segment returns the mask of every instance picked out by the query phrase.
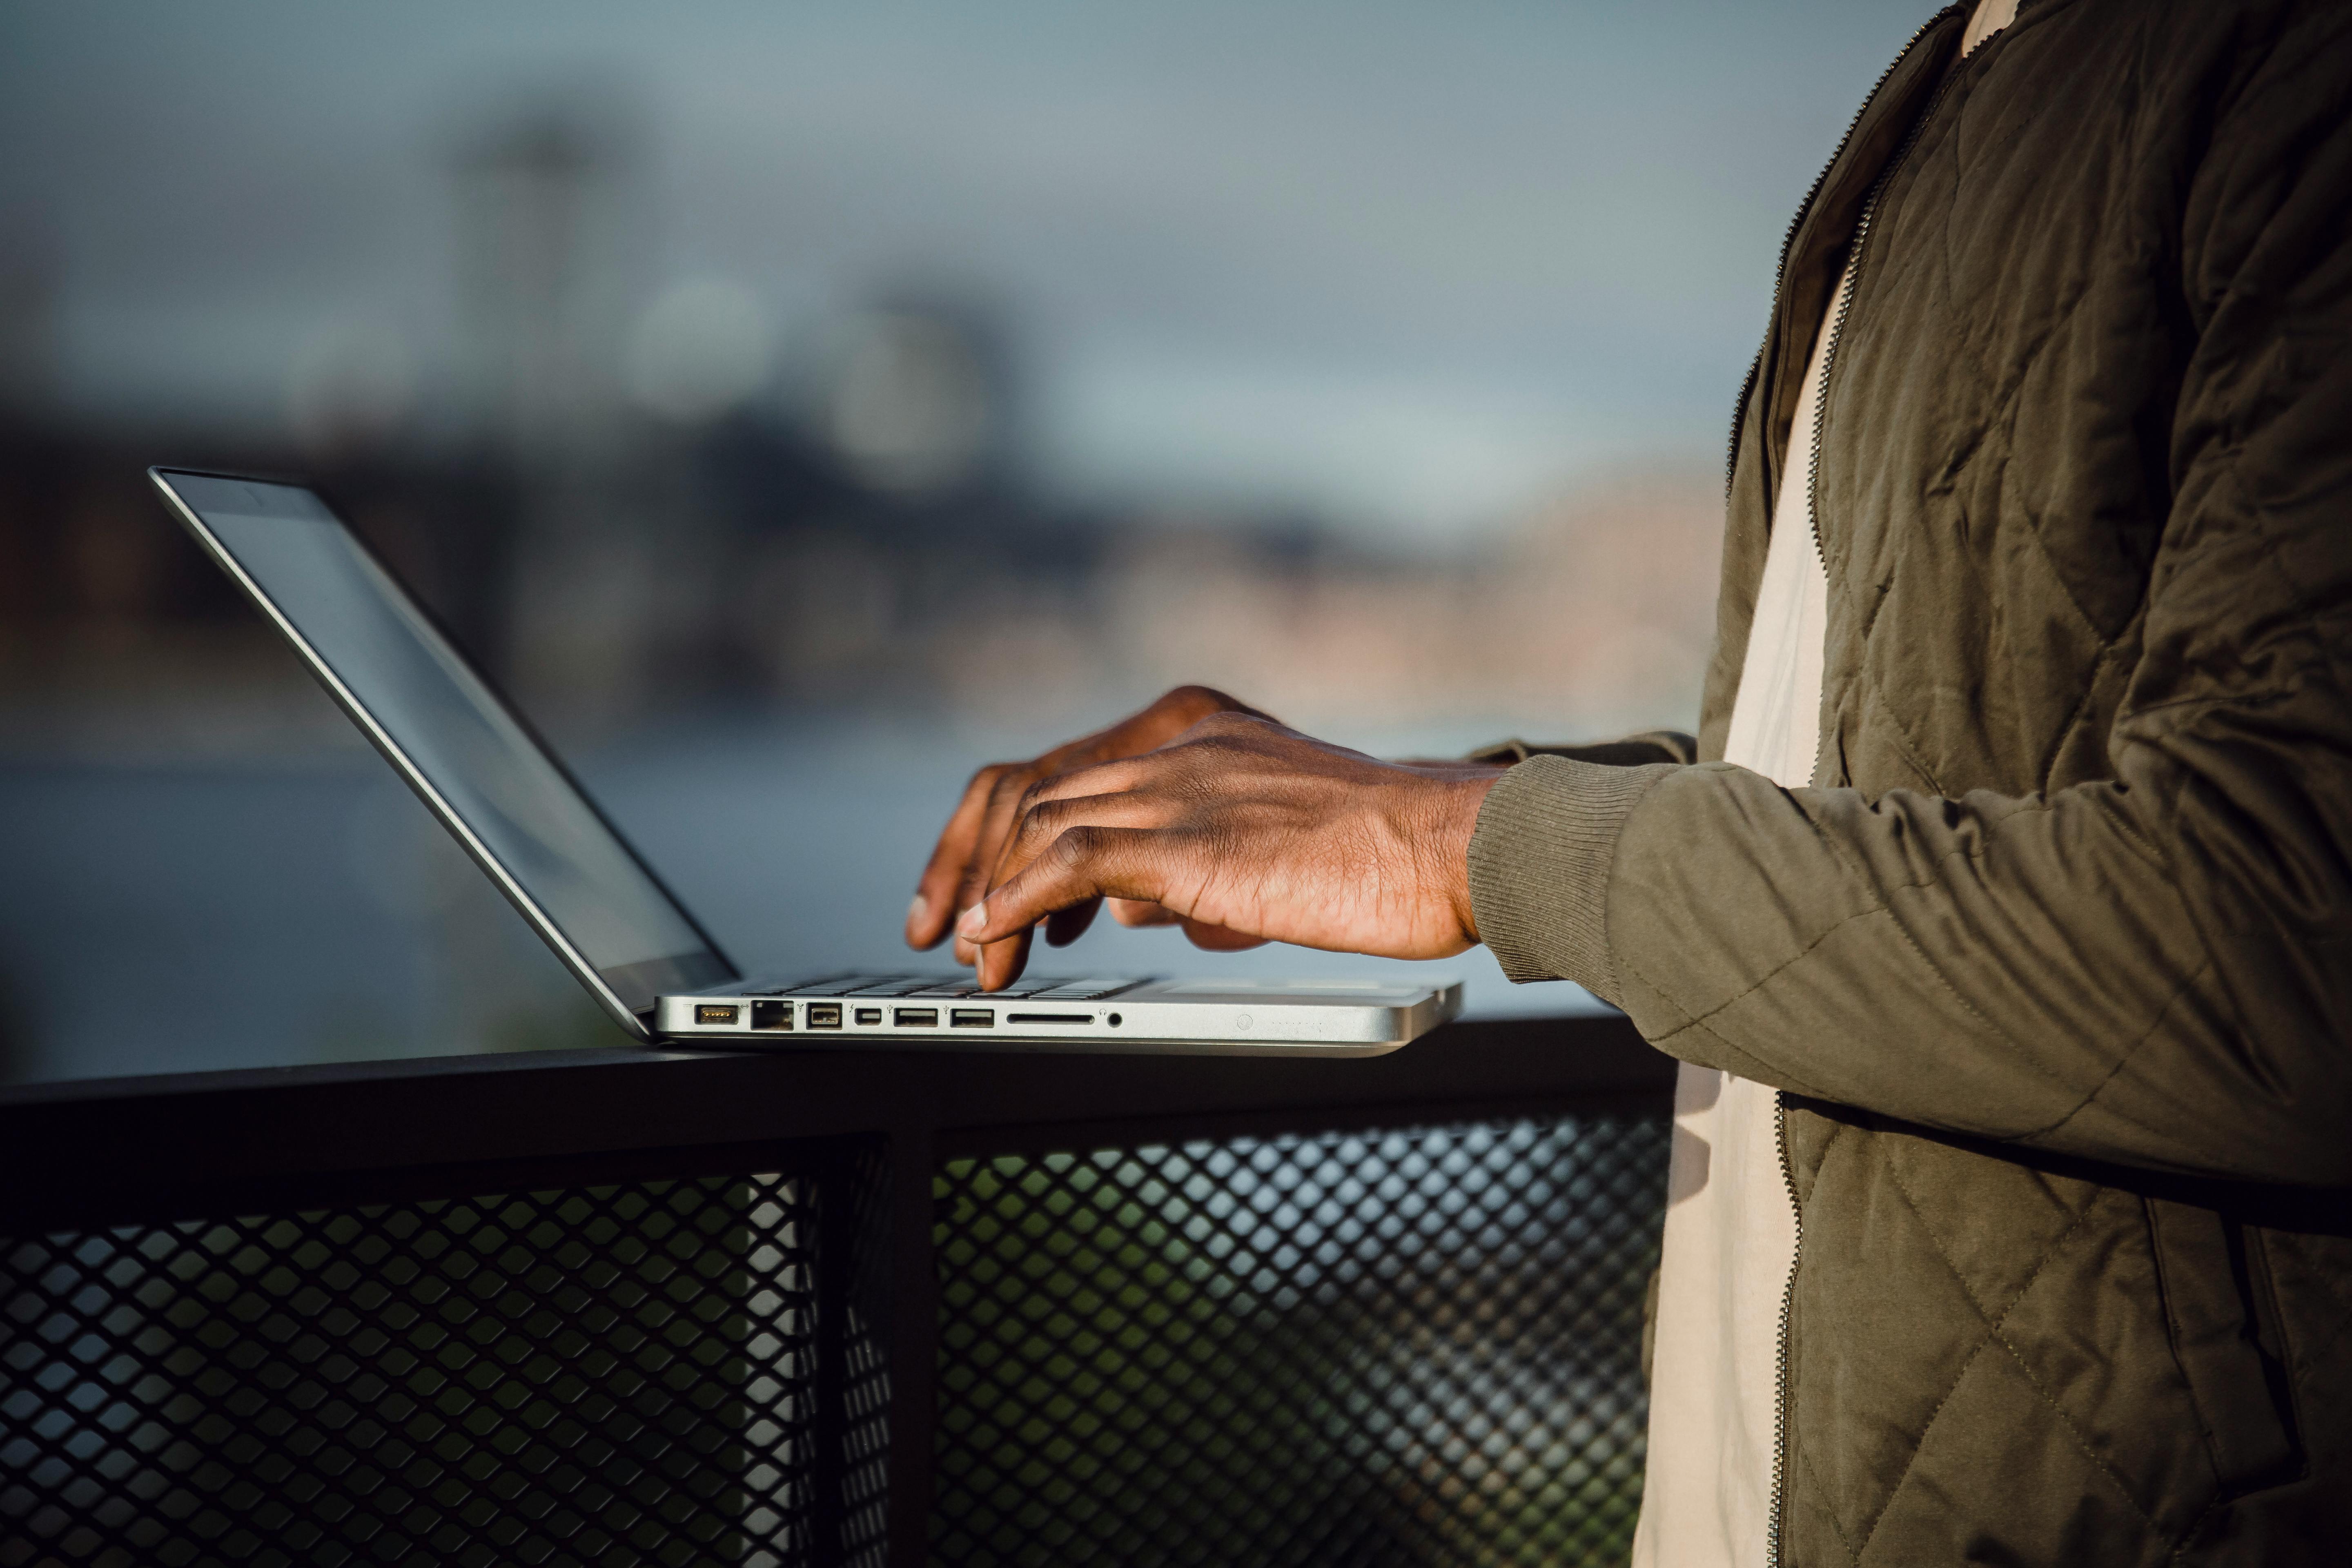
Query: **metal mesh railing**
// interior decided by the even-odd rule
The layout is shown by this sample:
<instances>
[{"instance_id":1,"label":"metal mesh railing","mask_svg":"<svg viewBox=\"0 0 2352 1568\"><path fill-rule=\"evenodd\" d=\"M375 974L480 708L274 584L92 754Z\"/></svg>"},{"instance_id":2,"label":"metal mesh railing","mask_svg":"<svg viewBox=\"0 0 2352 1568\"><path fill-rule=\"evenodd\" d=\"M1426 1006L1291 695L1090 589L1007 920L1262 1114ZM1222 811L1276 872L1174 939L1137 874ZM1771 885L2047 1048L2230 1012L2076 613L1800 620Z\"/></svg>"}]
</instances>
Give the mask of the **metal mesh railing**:
<instances>
[{"instance_id":1,"label":"metal mesh railing","mask_svg":"<svg viewBox=\"0 0 2352 1568\"><path fill-rule=\"evenodd\" d=\"M875 1563L884 1548L886 1200L878 1143L869 1139L778 1154L782 1173L679 1177L228 1219L134 1225L0 1241L0 1564ZM1644 1412L1638 1367L1642 1290L1655 1258L1667 1142L1664 1119L1588 1117L1185 1144L950 1163L938 1178L939 1395L931 1555L952 1564L1555 1563L1622 1560L1638 1501Z\"/></svg>"},{"instance_id":2,"label":"metal mesh railing","mask_svg":"<svg viewBox=\"0 0 2352 1568\"><path fill-rule=\"evenodd\" d=\"M1615 1563L1625 1558L1639 1500L1646 1409L1639 1366L1643 1294L1657 1256L1668 1140L1665 1120L1598 1117L1212 1142L952 1163L938 1177L941 1384L931 1547L935 1562L965 1564L1497 1564Z\"/></svg>"},{"instance_id":3,"label":"metal mesh railing","mask_svg":"<svg viewBox=\"0 0 2352 1568\"><path fill-rule=\"evenodd\" d=\"M822 1530L826 1560L855 1559L879 1542L884 1368L846 1285L827 1292L826 1268L848 1267L820 1243L860 1227L827 1218L826 1204L858 1207L859 1170L845 1164L828 1180L806 1173L683 1178L247 1218L145 1225L0 1242L0 1568L35 1564L355 1563L698 1564L806 1562ZM840 1332L819 1333L826 1312L843 1314Z\"/></svg>"}]
</instances>

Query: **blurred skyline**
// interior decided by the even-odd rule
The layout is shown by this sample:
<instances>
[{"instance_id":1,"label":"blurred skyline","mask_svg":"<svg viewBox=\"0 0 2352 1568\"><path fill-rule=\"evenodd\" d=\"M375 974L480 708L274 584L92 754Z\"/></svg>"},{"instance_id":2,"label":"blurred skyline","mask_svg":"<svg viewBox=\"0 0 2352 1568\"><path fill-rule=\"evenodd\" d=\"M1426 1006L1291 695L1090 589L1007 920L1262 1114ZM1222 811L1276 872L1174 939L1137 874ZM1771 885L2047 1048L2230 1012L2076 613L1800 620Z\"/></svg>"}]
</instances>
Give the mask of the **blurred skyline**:
<instances>
[{"instance_id":1,"label":"blurred skyline","mask_svg":"<svg viewBox=\"0 0 2352 1568\"><path fill-rule=\"evenodd\" d=\"M1507 521L1593 472L1713 450L1761 325L1781 226L1857 101L1928 7L1843 0L1759 7L1713 0L1644 5L1202 3L1145 8L1075 4L634 6L543 0L341 8L264 0L192 5L16 2L0 18L0 263L47 290L47 400L79 419L282 428L334 374L402 419L447 424L459 402L467 342L451 170L473 138L532 101L602 119L621 146L623 309L657 379L663 324L716 340L761 397L800 396L853 314L894 288L978 300L1021 341L1023 461L1046 492L1079 505L1185 502L1295 509L1402 543Z\"/></svg>"},{"instance_id":2,"label":"blurred skyline","mask_svg":"<svg viewBox=\"0 0 2352 1568\"><path fill-rule=\"evenodd\" d=\"M970 769L1095 728L1180 680L1210 680L1325 738L1394 756L1692 723L1713 623L1725 426L1764 320L1782 228L1857 103L1927 8L1851 0L1760 5L1190 0L1182 5L699 3L0 3L0 1080L498 1049L618 1038L149 494L141 470L158 460L308 476L498 675L747 964L903 966L899 911ZM1234 956L1102 922L1055 967L1133 973L1365 973L1374 962L1275 947ZM1480 1011L1591 1006L1572 985L1514 989L1481 951L1444 963Z\"/></svg>"}]
</instances>

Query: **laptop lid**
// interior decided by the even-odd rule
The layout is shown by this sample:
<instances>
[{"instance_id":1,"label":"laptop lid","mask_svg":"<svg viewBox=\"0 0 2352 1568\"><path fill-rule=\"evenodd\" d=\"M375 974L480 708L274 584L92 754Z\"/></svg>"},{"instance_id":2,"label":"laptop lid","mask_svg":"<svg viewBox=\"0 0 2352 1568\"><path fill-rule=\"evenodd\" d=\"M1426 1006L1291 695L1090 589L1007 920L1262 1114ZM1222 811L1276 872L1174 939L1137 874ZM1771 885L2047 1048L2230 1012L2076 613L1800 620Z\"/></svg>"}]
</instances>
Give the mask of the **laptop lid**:
<instances>
[{"instance_id":1,"label":"laptop lid","mask_svg":"<svg viewBox=\"0 0 2352 1568\"><path fill-rule=\"evenodd\" d=\"M617 1023L640 1038L652 1037L643 1017L659 994L699 990L737 977L731 963L592 803L552 754L378 560L310 489L279 482L158 467L148 474L201 543L294 646L331 695Z\"/></svg>"}]
</instances>

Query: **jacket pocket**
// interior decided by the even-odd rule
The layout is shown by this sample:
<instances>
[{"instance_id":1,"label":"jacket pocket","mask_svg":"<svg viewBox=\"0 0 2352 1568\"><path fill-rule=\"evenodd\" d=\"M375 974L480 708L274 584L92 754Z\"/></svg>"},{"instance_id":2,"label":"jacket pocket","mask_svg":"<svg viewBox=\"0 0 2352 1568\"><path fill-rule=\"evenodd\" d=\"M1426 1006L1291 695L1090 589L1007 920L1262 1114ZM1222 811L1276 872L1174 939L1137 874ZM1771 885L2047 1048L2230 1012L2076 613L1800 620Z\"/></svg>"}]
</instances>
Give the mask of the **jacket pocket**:
<instances>
[{"instance_id":1,"label":"jacket pocket","mask_svg":"<svg viewBox=\"0 0 2352 1568\"><path fill-rule=\"evenodd\" d=\"M2172 1350L2185 1378L2224 1499L2294 1479L2304 1466L2261 1233L2214 1209L2150 1197L2146 1202Z\"/></svg>"}]
</instances>

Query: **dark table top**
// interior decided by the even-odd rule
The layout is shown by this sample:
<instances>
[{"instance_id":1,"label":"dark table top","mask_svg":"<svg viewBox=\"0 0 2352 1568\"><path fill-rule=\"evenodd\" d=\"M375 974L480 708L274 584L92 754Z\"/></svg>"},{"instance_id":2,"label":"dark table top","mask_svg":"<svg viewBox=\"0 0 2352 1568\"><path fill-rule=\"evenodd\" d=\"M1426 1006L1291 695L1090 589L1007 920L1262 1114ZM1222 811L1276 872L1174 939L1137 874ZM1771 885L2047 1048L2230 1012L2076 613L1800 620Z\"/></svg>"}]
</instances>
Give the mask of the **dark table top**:
<instances>
[{"instance_id":1,"label":"dark table top","mask_svg":"<svg viewBox=\"0 0 2352 1568\"><path fill-rule=\"evenodd\" d=\"M555 1162L580 1160L608 1174L625 1163L728 1170L760 1143L874 1131L922 1142L936 1157L1088 1144L1135 1136L1210 1136L1534 1113L1564 1105L1664 1107L1675 1064L1643 1043L1622 1016L1579 1016L1456 1021L1388 1056L1356 1059L852 1050L677 1051L627 1047L54 1082L0 1089L0 1216L13 1228L236 1211L236 1206L364 1201L376 1194L484 1191L527 1165L542 1181Z\"/></svg>"}]
</instances>

